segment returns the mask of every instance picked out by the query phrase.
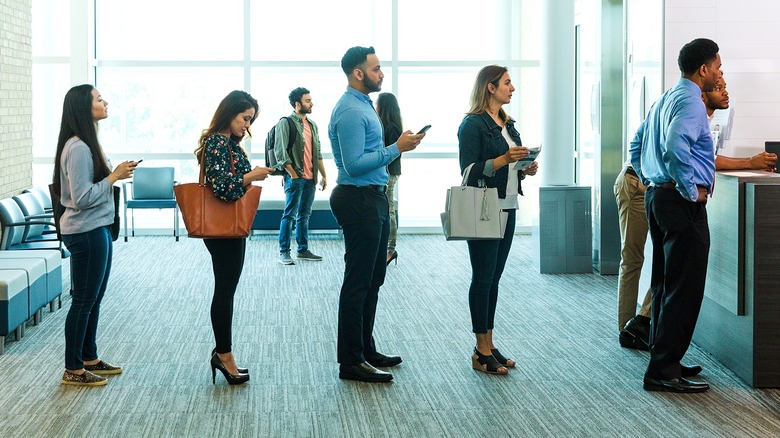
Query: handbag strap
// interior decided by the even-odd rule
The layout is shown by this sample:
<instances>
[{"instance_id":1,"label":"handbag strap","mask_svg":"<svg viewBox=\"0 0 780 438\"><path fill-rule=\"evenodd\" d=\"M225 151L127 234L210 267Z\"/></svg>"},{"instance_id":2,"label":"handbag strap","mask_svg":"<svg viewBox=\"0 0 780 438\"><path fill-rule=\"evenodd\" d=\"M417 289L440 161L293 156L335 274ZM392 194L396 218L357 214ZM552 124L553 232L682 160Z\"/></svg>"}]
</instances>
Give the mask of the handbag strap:
<instances>
[{"instance_id":1,"label":"handbag strap","mask_svg":"<svg viewBox=\"0 0 780 438\"><path fill-rule=\"evenodd\" d=\"M206 145L204 144L201 149L200 163L199 182L200 187L205 185L205 155ZM235 167L234 167L232 150L229 143L232 140L228 138L228 142L226 144L228 151L229 162L231 170L231 173L235 174Z\"/></svg>"},{"instance_id":2,"label":"handbag strap","mask_svg":"<svg viewBox=\"0 0 780 438\"><path fill-rule=\"evenodd\" d=\"M462 181L461 186L467 186L468 177L472 168L474 164L473 162L472 164L468 165L464 171L463 177Z\"/></svg>"},{"instance_id":3,"label":"handbag strap","mask_svg":"<svg viewBox=\"0 0 780 438\"><path fill-rule=\"evenodd\" d=\"M487 187L485 186L481 187L483 191L483 196L481 205L480 220L485 221L490 221L490 214L488 206L487 191ZM467 186L468 177L472 168L474 164L474 162L465 168L461 186Z\"/></svg>"}]
</instances>

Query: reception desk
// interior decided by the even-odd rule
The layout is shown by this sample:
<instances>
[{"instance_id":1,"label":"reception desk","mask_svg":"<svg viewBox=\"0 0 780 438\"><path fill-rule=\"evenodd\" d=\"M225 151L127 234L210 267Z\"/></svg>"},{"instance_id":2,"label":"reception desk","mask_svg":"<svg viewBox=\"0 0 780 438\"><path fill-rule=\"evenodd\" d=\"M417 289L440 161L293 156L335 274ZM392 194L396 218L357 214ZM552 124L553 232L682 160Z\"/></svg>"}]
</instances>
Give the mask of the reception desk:
<instances>
[{"instance_id":1,"label":"reception desk","mask_svg":"<svg viewBox=\"0 0 780 438\"><path fill-rule=\"evenodd\" d=\"M716 173L714 194L707 204L711 243L705 293L693 341L711 354L754 387L780 387L780 243L780 174L755 171L724 171ZM641 284L644 291L650 285L651 246L649 237Z\"/></svg>"}]
</instances>

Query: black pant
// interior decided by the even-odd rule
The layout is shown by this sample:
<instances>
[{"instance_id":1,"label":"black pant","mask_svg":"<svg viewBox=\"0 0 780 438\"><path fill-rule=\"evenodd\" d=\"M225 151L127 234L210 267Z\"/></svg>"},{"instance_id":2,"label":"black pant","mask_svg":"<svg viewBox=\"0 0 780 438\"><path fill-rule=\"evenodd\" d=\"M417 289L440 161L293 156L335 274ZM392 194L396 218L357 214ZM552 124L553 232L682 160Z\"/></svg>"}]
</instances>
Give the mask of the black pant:
<instances>
[{"instance_id":1,"label":"black pant","mask_svg":"<svg viewBox=\"0 0 780 438\"><path fill-rule=\"evenodd\" d=\"M351 365L365 362L365 356L377 353L372 335L379 290L384 281L386 269L386 253L389 230L389 209L386 194L374 187L367 188L343 185L339 185L334 188L330 198L331 209L343 231L345 243L345 273L339 301L337 357L340 364Z\"/></svg>"},{"instance_id":2,"label":"black pant","mask_svg":"<svg viewBox=\"0 0 780 438\"><path fill-rule=\"evenodd\" d=\"M232 352L232 322L234 297L241 274L244 262L246 245L246 238L237 238L235 239L204 239L205 244L211 256L215 280L214 293L210 313L216 345L216 351L221 354Z\"/></svg>"},{"instance_id":3,"label":"black pant","mask_svg":"<svg viewBox=\"0 0 780 438\"><path fill-rule=\"evenodd\" d=\"M473 333L483 334L494 328L494 319L496 309L499 283L510 251L514 235L515 226L516 210L512 209L509 212L504 238L500 240L471 240L467 242L472 270L472 277L469 292L469 304Z\"/></svg>"},{"instance_id":4,"label":"black pant","mask_svg":"<svg viewBox=\"0 0 780 438\"><path fill-rule=\"evenodd\" d=\"M705 203L694 203L684 199L676 189L649 187L645 196L645 206L653 247L652 275L651 279L652 303L651 311L650 356L646 377L658 379L672 379L681 377L679 364L690 344L703 299L710 241Z\"/></svg>"}]
</instances>

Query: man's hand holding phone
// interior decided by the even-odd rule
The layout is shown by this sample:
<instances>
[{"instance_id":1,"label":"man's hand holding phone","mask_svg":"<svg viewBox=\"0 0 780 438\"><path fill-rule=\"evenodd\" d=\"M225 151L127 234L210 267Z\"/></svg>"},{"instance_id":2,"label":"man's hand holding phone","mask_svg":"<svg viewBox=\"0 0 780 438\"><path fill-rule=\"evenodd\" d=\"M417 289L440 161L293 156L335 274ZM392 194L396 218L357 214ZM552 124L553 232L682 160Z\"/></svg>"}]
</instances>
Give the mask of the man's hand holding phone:
<instances>
[{"instance_id":1,"label":"man's hand holding phone","mask_svg":"<svg viewBox=\"0 0 780 438\"><path fill-rule=\"evenodd\" d=\"M412 131L407 130L406 132L402 133L397 142L398 147L401 153L413 150L418 146L421 141L425 136L426 131L431 127L428 125L423 128L416 134L413 134Z\"/></svg>"}]
</instances>

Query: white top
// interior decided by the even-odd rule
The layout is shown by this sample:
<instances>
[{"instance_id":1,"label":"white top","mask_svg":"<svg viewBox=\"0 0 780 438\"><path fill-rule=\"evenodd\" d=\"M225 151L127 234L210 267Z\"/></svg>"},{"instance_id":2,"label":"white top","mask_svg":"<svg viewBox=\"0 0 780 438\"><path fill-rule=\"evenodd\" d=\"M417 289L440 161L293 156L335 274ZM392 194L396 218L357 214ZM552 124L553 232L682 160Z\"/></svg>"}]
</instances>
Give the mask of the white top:
<instances>
[{"instance_id":1,"label":"white top","mask_svg":"<svg viewBox=\"0 0 780 438\"><path fill-rule=\"evenodd\" d=\"M501 209L519 209L518 198L519 194L518 189L519 185L518 172L511 169L514 165L510 164L509 173L506 189L506 196L503 200L499 198L499 205ZM507 143L511 147L516 147L519 145L516 144L508 133L505 125L502 129L502 134Z\"/></svg>"}]
</instances>

